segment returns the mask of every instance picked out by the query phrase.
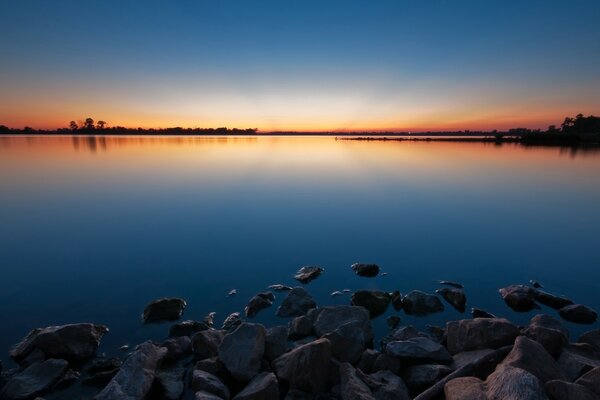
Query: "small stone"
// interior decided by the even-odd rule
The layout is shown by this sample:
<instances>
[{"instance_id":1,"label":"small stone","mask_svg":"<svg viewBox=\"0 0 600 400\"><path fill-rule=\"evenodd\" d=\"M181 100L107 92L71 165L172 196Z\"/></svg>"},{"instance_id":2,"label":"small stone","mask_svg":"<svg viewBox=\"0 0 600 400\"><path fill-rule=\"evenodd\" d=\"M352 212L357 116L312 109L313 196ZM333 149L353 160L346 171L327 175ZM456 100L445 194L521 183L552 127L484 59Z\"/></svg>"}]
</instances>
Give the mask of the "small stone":
<instances>
[{"instance_id":1,"label":"small stone","mask_svg":"<svg viewBox=\"0 0 600 400\"><path fill-rule=\"evenodd\" d=\"M276 291L288 291L292 290L292 287L285 285L279 284L276 284L268 286L269 289Z\"/></svg>"},{"instance_id":2,"label":"small stone","mask_svg":"<svg viewBox=\"0 0 600 400\"><path fill-rule=\"evenodd\" d=\"M398 291L397 290L389 294L391 298L391 303L393 307L396 311L400 311L403 307L403 298L402 294Z\"/></svg>"},{"instance_id":3,"label":"small stone","mask_svg":"<svg viewBox=\"0 0 600 400\"><path fill-rule=\"evenodd\" d=\"M170 328L169 332L169 336L173 337L186 336L191 336L196 333L200 331L206 330L210 328L210 326L204 322L195 321L191 320L187 320L175 324Z\"/></svg>"},{"instance_id":4,"label":"small stone","mask_svg":"<svg viewBox=\"0 0 600 400\"><path fill-rule=\"evenodd\" d=\"M147 305L142 315L142 319L144 323L149 323L165 321L172 321L180 318L187 304L182 298L163 298L154 301Z\"/></svg>"},{"instance_id":5,"label":"small stone","mask_svg":"<svg viewBox=\"0 0 600 400\"><path fill-rule=\"evenodd\" d=\"M456 282L445 280L441 280L437 282L442 285L451 286L458 289L462 289L465 287L461 284Z\"/></svg>"},{"instance_id":6,"label":"small stone","mask_svg":"<svg viewBox=\"0 0 600 400\"><path fill-rule=\"evenodd\" d=\"M232 289L228 292L227 297L231 297L237 294L237 290L236 289Z\"/></svg>"},{"instance_id":7,"label":"small stone","mask_svg":"<svg viewBox=\"0 0 600 400\"><path fill-rule=\"evenodd\" d=\"M294 280L295 279L304 284L306 284L315 279L325 270L318 266L304 266L298 270L294 276Z\"/></svg>"},{"instance_id":8,"label":"small stone","mask_svg":"<svg viewBox=\"0 0 600 400\"><path fill-rule=\"evenodd\" d=\"M245 317L252 318L257 315L258 312L266 308L270 307L275 299L275 296L270 292L264 292L258 294L250 299L248 303L245 308Z\"/></svg>"},{"instance_id":9,"label":"small stone","mask_svg":"<svg viewBox=\"0 0 600 400\"><path fill-rule=\"evenodd\" d=\"M573 301L565 297L559 296L554 295L540 290L535 290L535 299L540 303L555 309L560 309L566 306L573 304Z\"/></svg>"},{"instance_id":10,"label":"small stone","mask_svg":"<svg viewBox=\"0 0 600 400\"><path fill-rule=\"evenodd\" d=\"M354 263L356 264L352 264L351 268L358 276L365 277L374 277L378 274L380 269L378 265L374 264L373 264Z\"/></svg>"}]
</instances>

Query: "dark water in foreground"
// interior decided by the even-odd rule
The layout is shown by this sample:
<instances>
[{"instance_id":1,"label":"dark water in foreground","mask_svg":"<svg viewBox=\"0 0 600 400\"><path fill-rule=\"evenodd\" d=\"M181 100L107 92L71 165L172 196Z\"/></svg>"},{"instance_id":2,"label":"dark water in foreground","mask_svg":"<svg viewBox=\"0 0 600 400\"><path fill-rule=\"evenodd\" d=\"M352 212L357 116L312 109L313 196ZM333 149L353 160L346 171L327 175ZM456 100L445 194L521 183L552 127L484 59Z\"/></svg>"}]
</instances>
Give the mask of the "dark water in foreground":
<instances>
[{"instance_id":1,"label":"dark water in foreground","mask_svg":"<svg viewBox=\"0 0 600 400\"><path fill-rule=\"evenodd\" d=\"M349 297L330 298L331 291L344 289L435 290L437 278L464 282L469 306L476 306L523 323L536 313L515 314L505 306L496 290L504 285L537 279L550 290L600 310L600 152L471 143L438 143L358 142L309 137L196 138L134 137L79 138L63 137L0 137L0 359L7 361L7 349L34 327L85 321L104 323L111 328L100 349L113 354L123 344L164 337L170 324L142 326L138 318L147 301L164 296L179 296L187 299L186 319L198 319L215 310L219 324L228 313L242 310L248 299L272 283L293 284L292 275L301 265L318 264L326 268L325 274L307 287L321 305L348 303ZM390 275L369 279L356 277L349 269L351 262L376 262ZM422 319L399 314L404 322L422 326L462 317L448 306L445 312ZM275 306L260 313L256 320L271 325L284 322L274 317ZM385 315L373 321L380 335L385 331ZM599 324L590 327L567 324L574 336ZM225 297L231 288L238 288L237 297Z\"/></svg>"}]
</instances>

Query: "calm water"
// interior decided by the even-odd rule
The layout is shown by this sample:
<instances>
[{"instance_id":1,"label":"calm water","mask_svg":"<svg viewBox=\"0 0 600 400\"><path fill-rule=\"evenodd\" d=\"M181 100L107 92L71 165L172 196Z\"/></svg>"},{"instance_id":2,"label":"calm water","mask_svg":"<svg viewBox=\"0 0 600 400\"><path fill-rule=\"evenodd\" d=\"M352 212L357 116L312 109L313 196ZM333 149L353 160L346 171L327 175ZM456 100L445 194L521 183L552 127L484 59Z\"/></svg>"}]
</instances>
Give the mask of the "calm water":
<instances>
[{"instance_id":1,"label":"calm water","mask_svg":"<svg viewBox=\"0 0 600 400\"><path fill-rule=\"evenodd\" d=\"M198 319L215 310L219 322L232 311L242 311L248 298L274 283L293 284L292 275L303 264L320 264L327 273L307 286L321 304L347 303L348 297L330 298L331 291L344 289L435 290L437 278L464 282L469 303L523 323L536 313L514 314L503 303L496 289L508 284L537 279L549 289L600 310L600 152L467 143L377 142L336 141L332 138L296 137L163 138L119 137L0 137L0 349L6 350L32 328L63 323L89 321L107 324L111 329L100 350L113 354L120 345L167 335L169 324L142 326L138 318L147 301L164 296L181 296L189 301L184 318ZM348 268L355 261L379 263L389 275L373 279L357 278ZM425 318L401 316L404 324L439 324L462 316L448 306L446 312ZM274 315L275 306L260 313L257 320L270 325L281 323ZM374 321L379 334L385 332L385 315ZM567 323L574 336L582 331L582 327ZM231 288L237 288L238 296L226 298Z\"/></svg>"}]
</instances>

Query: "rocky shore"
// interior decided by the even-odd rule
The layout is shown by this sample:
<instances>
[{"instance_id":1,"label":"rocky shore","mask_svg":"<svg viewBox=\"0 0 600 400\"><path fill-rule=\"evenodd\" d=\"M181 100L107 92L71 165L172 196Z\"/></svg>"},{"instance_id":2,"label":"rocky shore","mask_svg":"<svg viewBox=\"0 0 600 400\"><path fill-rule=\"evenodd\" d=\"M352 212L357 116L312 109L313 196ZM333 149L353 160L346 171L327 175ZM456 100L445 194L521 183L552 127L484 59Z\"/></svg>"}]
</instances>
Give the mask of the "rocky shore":
<instances>
[{"instance_id":1,"label":"rocky shore","mask_svg":"<svg viewBox=\"0 0 600 400\"><path fill-rule=\"evenodd\" d=\"M147 341L127 350L123 357L105 358L96 355L103 336L110 332L107 327L89 322L34 329L10 350L10 357L18 364L18 368L2 371L0 378L0 399L12 400L92 398L96 400L189 399L203 400L336 399L348 400L505 399L600 399L600 329L592 330L574 339L559 319L590 325L597 320L597 313L590 308L544 290L538 282L501 288L499 294L510 308L519 312L532 311L542 304L558 310L556 316L536 314L526 326L519 326L506 319L496 317L483 309L471 308L471 318L447 322L445 327L429 326L424 332L403 324L397 315L388 318L389 334L375 341L371 320L381 315L390 307L409 315L425 316L443 310L446 303L460 312L465 312L467 300L463 286L458 282L440 281L440 288L435 294L414 290L408 293L361 290L352 293L349 305L318 306L306 287L324 271L320 266L302 267L293 277L302 284L295 287L277 284L250 299L243 313L233 313L216 326L214 312L201 319L180 321L187 305L184 299L165 298L152 301L142 313L142 323L171 323L168 337L159 342ZM281 293L284 298L274 312L282 319L282 325L269 327L250 322L259 312L267 312ZM373 264L353 264L352 271L366 280L381 273L379 267ZM74 394L79 386L86 394Z\"/></svg>"}]
</instances>

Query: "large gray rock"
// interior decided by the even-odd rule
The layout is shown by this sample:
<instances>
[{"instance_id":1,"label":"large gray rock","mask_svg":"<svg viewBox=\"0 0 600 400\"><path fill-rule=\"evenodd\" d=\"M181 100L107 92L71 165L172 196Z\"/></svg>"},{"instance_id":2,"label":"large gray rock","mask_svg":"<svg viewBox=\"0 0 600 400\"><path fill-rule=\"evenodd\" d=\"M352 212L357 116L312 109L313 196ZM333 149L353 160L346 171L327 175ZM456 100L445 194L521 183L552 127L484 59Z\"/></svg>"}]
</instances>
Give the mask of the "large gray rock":
<instances>
[{"instance_id":1,"label":"large gray rock","mask_svg":"<svg viewBox=\"0 0 600 400\"><path fill-rule=\"evenodd\" d=\"M69 361L81 361L92 357L95 355L101 339L109 330L106 326L87 323L80 323L34 329L19 343L10 351L10 356L18 362L23 360L33 352L37 350L41 351L46 358L54 358L65 359Z\"/></svg>"},{"instance_id":2,"label":"large gray rock","mask_svg":"<svg viewBox=\"0 0 600 400\"><path fill-rule=\"evenodd\" d=\"M339 368L341 384L340 391L342 400L375 400L369 387L357 376L356 369L348 363L342 363Z\"/></svg>"},{"instance_id":3,"label":"large gray rock","mask_svg":"<svg viewBox=\"0 0 600 400\"><path fill-rule=\"evenodd\" d=\"M524 312L529 311L535 308L539 308L535 302L535 290L530 287L522 285L512 285L507 287L499 289L500 295L509 307L518 312Z\"/></svg>"},{"instance_id":4,"label":"large gray rock","mask_svg":"<svg viewBox=\"0 0 600 400\"><path fill-rule=\"evenodd\" d=\"M265 348L266 331L263 325L248 323L242 323L237 329L225 336L219 347L218 356L220 360L235 379L242 381L248 381L258 374L261 366L261 360L264 354Z\"/></svg>"},{"instance_id":5,"label":"large gray rock","mask_svg":"<svg viewBox=\"0 0 600 400\"><path fill-rule=\"evenodd\" d=\"M506 366L511 366L516 368L520 368L527 371L535 376L544 383L550 380L559 379L564 379L564 375L561 371L557 362L544 348L541 344L524 336L520 336L516 340L513 348L504 360L501 365Z\"/></svg>"},{"instance_id":6,"label":"large gray rock","mask_svg":"<svg viewBox=\"0 0 600 400\"><path fill-rule=\"evenodd\" d=\"M600 367L596 367L585 374L578 379L575 383L579 384L587 388L595 393L600 397Z\"/></svg>"},{"instance_id":7,"label":"large gray rock","mask_svg":"<svg viewBox=\"0 0 600 400\"><path fill-rule=\"evenodd\" d=\"M309 392L327 392L330 372L331 345L327 339L319 339L315 341L298 347L284 354L275 360L272 364L276 374L279 379L288 382L291 389L296 389Z\"/></svg>"},{"instance_id":8,"label":"large gray rock","mask_svg":"<svg viewBox=\"0 0 600 400\"><path fill-rule=\"evenodd\" d=\"M486 379L486 384L487 388L486 393L489 400L548 400L543 387L539 379L535 376L523 369L508 366L506 367L500 367Z\"/></svg>"},{"instance_id":9,"label":"large gray rock","mask_svg":"<svg viewBox=\"0 0 600 400\"><path fill-rule=\"evenodd\" d=\"M437 296L416 290L414 290L403 296L402 305L406 314L420 316L442 311L444 310L444 307L440 300Z\"/></svg>"},{"instance_id":10,"label":"large gray rock","mask_svg":"<svg viewBox=\"0 0 600 400\"><path fill-rule=\"evenodd\" d=\"M557 380L554 380L546 382L545 387L546 392L551 400L567 400L571 399L576 400L598 400L599 398L596 394L584 386L578 384Z\"/></svg>"},{"instance_id":11,"label":"large gray rock","mask_svg":"<svg viewBox=\"0 0 600 400\"><path fill-rule=\"evenodd\" d=\"M198 391L210 393L215 395L222 399L228 400L230 397L230 392L229 390L218 377L208 372L198 369L194 369L192 376L192 381L191 386L193 390Z\"/></svg>"},{"instance_id":12,"label":"large gray rock","mask_svg":"<svg viewBox=\"0 0 600 400\"><path fill-rule=\"evenodd\" d=\"M38 395L47 391L64 376L68 369L68 362L61 359L49 359L42 362L31 365L21 372L9 379L0 392L0 398L7 400L20 400L31 399Z\"/></svg>"},{"instance_id":13,"label":"large gray rock","mask_svg":"<svg viewBox=\"0 0 600 400\"><path fill-rule=\"evenodd\" d=\"M422 337L417 337L403 341L394 341L387 344L385 351L388 354L401 359L405 359L409 361L422 363L433 362L450 363L452 358L444 346L428 338Z\"/></svg>"},{"instance_id":14,"label":"large gray rock","mask_svg":"<svg viewBox=\"0 0 600 400\"><path fill-rule=\"evenodd\" d=\"M310 309L314 309L316 307L316 303L312 296L302 287L296 287L289 291L288 293L277 310L276 315L280 317L294 317L306 314Z\"/></svg>"},{"instance_id":15,"label":"large gray rock","mask_svg":"<svg viewBox=\"0 0 600 400\"><path fill-rule=\"evenodd\" d=\"M473 377L460 377L448 381L444 386L444 390L445 400L488 400L486 393L486 388L483 382L479 378Z\"/></svg>"},{"instance_id":16,"label":"large gray rock","mask_svg":"<svg viewBox=\"0 0 600 400\"><path fill-rule=\"evenodd\" d=\"M600 367L600 360L593 358L593 352L588 344L572 344L564 347L557 361L560 368L567 380L574 381L584 374L596 367Z\"/></svg>"},{"instance_id":17,"label":"large gray rock","mask_svg":"<svg viewBox=\"0 0 600 400\"><path fill-rule=\"evenodd\" d=\"M568 321L583 324L591 324L595 322L598 318L598 314L592 309L584 305L578 304L573 304L564 307L559 310L559 315L564 319Z\"/></svg>"},{"instance_id":18,"label":"large gray rock","mask_svg":"<svg viewBox=\"0 0 600 400\"><path fill-rule=\"evenodd\" d=\"M154 345L152 342L148 341L139 345L125 361L118 372L109 383L94 399L99 400L143 400L149 393L156 376L156 371L168 351L164 348Z\"/></svg>"},{"instance_id":19,"label":"large gray rock","mask_svg":"<svg viewBox=\"0 0 600 400\"><path fill-rule=\"evenodd\" d=\"M355 306L359 306L363 307L369 311L370 318L374 318L385 313L391 300L389 293L381 291L361 290L352 294L351 299L351 304Z\"/></svg>"},{"instance_id":20,"label":"large gray rock","mask_svg":"<svg viewBox=\"0 0 600 400\"><path fill-rule=\"evenodd\" d=\"M272 292L263 292L258 294L251 298L245 308L245 317L252 318L257 315L258 312L266 308L270 307L275 299L275 297Z\"/></svg>"},{"instance_id":21,"label":"large gray rock","mask_svg":"<svg viewBox=\"0 0 600 400\"><path fill-rule=\"evenodd\" d=\"M153 301L147 305L142 314L142 322L147 323L166 321L173 321L180 318L187 304L182 298L162 298Z\"/></svg>"},{"instance_id":22,"label":"large gray rock","mask_svg":"<svg viewBox=\"0 0 600 400\"><path fill-rule=\"evenodd\" d=\"M306 284L315 279L325 270L318 266L304 266L299 269L294 276L294 278L304 284Z\"/></svg>"},{"instance_id":23,"label":"large gray rock","mask_svg":"<svg viewBox=\"0 0 600 400\"><path fill-rule=\"evenodd\" d=\"M462 289L454 288L443 288L436 290L436 293L440 294L451 306L461 313L464 313L466 308L466 297L464 292Z\"/></svg>"},{"instance_id":24,"label":"large gray rock","mask_svg":"<svg viewBox=\"0 0 600 400\"><path fill-rule=\"evenodd\" d=\"M402 366L402 362L397 358L388 354L379 354L372 366L372 372L386 371L390 371L395 374L398 375L400 371Z\"/></svg>"},{"instance_id":25,"label":"large gray rock","mask_svg":"<svg viewBox=\"0 0 600 400\"><path fill-rule=\"evenodd\" d=\"M262 372L253 378L243 390L234 397L234 400L279 400L279 388L276 376L271 372Z\"/></svg>"},{"instance_id":26,"label":"large gray rock","mask_svg":"<svg viewBox=\"0 0 600 400\"><path fill-rule=\"evenodd\" d=\"M553 357L557 358L560 354L562 349L568 342L569 338L569 334L567 329L563 327L560 321L550 316L542 314L538 314L532 318L528 327L523 334L541 344Z\"/></svg>"},{"instance_id":27,"label":"large gray rock","mask_svg":"<svg viewBox=\"0 0 600 400\"><path fill-rule=\"evenodd\" d=\"M447 339L447 347L451 354L455 354L461 352L489 348L496 349L513 343L515 339L520 333L518 327L506 319L496 318L474 318L448 322L446 327Z\"/></svg>"},{"instance_id":28,"label":"large gray rock","mask_svg":"<svg viewBox=\"0 0 600 400\"><path fill-rule=\"evenodd\" d=\"M288 328L285 326L277 326L268 329L266 333L265 346L265 358L269 361L271 361L283 354L288 350Z\"/></svg>"},{"instance_id":29,"label":"large gray rock","mask_svg":"<svg viewBox=\"0 0 600 400\"><path fill-rule=\"evenodd\" d=\"M431 386L453 371L452 369L445 365L433 364L424 364L422 365L415 365L405 368L402 374L402 378L406 385L413 391L418 393Z\"/></svg>"},{"instance_id":30,"label":"large gray rock","mask_svg":"<svg viewBox=\"0 0 600 400\"><path fill-rule=\"evenodd\" d=\"M224 330L218 330L210 329L208 330L200 331L192 336L192 350L197 359L203 359L217 356L219 347L226 333Z\"/></svg>"}]
</instances>

